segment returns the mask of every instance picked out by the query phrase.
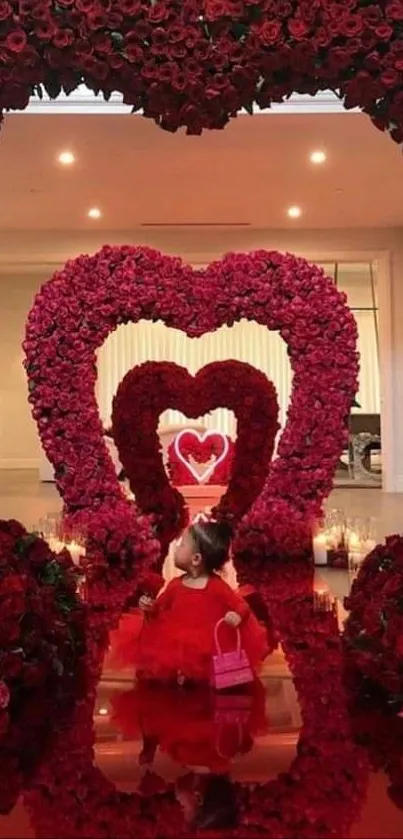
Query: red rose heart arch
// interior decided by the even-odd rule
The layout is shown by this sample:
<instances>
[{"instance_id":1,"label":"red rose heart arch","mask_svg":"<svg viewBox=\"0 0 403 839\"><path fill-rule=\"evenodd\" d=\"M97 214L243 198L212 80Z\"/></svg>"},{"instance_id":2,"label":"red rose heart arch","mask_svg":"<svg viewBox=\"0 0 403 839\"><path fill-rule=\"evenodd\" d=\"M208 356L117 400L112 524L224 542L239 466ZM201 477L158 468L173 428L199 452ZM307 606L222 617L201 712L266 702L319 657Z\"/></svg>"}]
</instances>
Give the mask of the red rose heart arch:
<instances>
[{"instance_id":1,"label":"red rose heart arch","mask_svg":"<svg viewBox=\"0 0 403 839\"><path fill-rule=\"evenodd\" d=\"M239 521L262 490L271 461L278 424L278 406L275 388L262 373L251 366L234 360L211 363L200 370L193 378L186 369L170 362L148 362L129 371L120 384L113 402L112 421L113 437L118 449L120 459L139 507L143 512L157 514L160 522L158 533L164 543L170 542L181 532L187 521L187 512L183 496L171 486L163 464L161 446L157 431L160 414L168 408L180 410L188 417L196 418L218 407L226 407L234 412L237 418L237 438L232 472L227 490L216 510L217 516Z\"/></svg>"},{"instance_id":2,"label":"red rose heart arch","mask_svg":"<svg viewBox=\"0 0 403 839\"><path fill-rule=\"evenodd\" d=\"M97 349L117 325L142 319L160 320L194 338L245 318L277 331L286 342L293 372L293 388L287 423L280 440L277 454L264 487L240 527L237 550L273 557L298 556L309 546L312 521L320 514L322 500L331 490L333 473L345 440L346 419L357 388L356 324L343 295L321 269L293 255L265 251L231 254L199 271L178 259L144 247L104 247L95 256L82 256L70 262L40 289L28 318L24 345L31 403L44 449L54 467L56 482L68 513L86 528L88 539L87 560L96 577L108 580L98 599L116 597L121 581L155 566L160 554L151 519L141 514L123 494L106 447L95 394Z\"/></svg>"},{"instance_id":3,"label":"red rose heart arch","mask_svg":"<svg viewBox=\"0 0 403 839\"><path fill-rule=\"evenodd\" d=\"M96 677L112 618L118 614L137 578L160 559L160 547L153 530L153 517L144 515L123 495L106 447L96 399L96 350L118 324L144 319L160 320L194 338L244 318L278 331L287 344L294 378L287 424L281 436L277 455L262 490L239 529L238 551L260 552L262 559L301 557L310 535L311 524L331 486L333 473L345 439L345 423L357 386L356 324L343 295L321 269L295 256L265 251L229 255L205 269L195 270L181 260L144 247L105 247L98 253L71 261L40 289L28 318L24 345L31 403L45 451L54 466L57 484L69 515L87 526L87 586L89 609L88 657L90 670ZM346 704L341 679L340 639L334 614L316 612L313 597L299 597L298 586L289 585L286 564L279 562L272 612L298 686L304 722L298 755L288 774L254 789L239 784L240 827L221 835L275 835L286 825L285 836L330 836L337 813L336 836L344 832L353 815L340 806L340 791L347 778L342 802L357 801L356 770L360 760L351 745ZM85 703L77 703L77 719L64 736L64 745L72 736L79 748L63 749L56 743L54 762L47 764L31 799L32 817L46 837L49 825L47 805L56 786L65 791L56 808L69 836L75 836L89 818L88 832L99 832L98 815L102 811L102 832L106 835L160 835L162 823L179 836L190 836L172 791L146 800L139 795L125 796L113 789L93 766L92 711L93 692L89 691ZM273 563L260 563L262 596L268 601ZM318 655L325 663L326 674L317 688ZM100 798L93 798L95 810L89 803L95 789ZM337 808L329 790L337 791ZM346 762L355 769L346 773ZM79 805L75 790L81 789Z\"/></svg>"},{"instance_id":4,"label":"red rose heart arch","mask_svg":"<svg viewBox=\"0 0 403 839\"><path fill-rule=\"evenodd\" d=\"M172 132L185 125L189 133L200 133L205 128L222 128L240 109L267 108L297 93L313 95L322 90L333 90L347 108L360 107L381 130L388 130L395 141L403 142L403 0L386 0L377 3L364 0L218 0L155 0L111 0L103 4L90 0L0 0L0 111L26 108L33 90L42 95L43 88L52 99L70 93L83 84L108 99L115 90L123 95L124 102Z\"/></svg>"}]
</instances>

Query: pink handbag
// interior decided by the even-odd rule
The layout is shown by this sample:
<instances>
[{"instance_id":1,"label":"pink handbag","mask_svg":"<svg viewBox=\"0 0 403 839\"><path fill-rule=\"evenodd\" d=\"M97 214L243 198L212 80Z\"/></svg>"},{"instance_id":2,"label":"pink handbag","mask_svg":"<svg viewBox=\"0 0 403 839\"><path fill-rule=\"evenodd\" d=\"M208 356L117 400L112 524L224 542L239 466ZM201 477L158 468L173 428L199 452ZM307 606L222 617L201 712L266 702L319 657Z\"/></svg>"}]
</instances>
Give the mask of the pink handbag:
<instances>
[{"instance_id":1,"label":"pink handbag","mask_svg":"<svg viewBox=\"0 0 403 839\"><path fill-rule=\"evenodd\" d=\"M235 628L236 636L236 647L233 651L225 653L222 650L219 643L219 627L226 622L223 618L216 624L214 636L216 652L213 656L212 685L215 690L219 691L250 683L254 681L254 677L250 663L245 651L241 647L241 636L239 630Z\"/></svg>"},{"instance_id":2,"label":"pink handbag","mask_svg":"<svg viewBox=\"0 0 403 839\"><path fill-rule=\"evenodd\" d=\"M216 724L220 726L229 725L236 725L247 726L250 721L253 701L252 696L248 693L235 694L233 693L223 694L217 693L215 698L214 707L214 720Z\"/></svg>"}]
</instances>

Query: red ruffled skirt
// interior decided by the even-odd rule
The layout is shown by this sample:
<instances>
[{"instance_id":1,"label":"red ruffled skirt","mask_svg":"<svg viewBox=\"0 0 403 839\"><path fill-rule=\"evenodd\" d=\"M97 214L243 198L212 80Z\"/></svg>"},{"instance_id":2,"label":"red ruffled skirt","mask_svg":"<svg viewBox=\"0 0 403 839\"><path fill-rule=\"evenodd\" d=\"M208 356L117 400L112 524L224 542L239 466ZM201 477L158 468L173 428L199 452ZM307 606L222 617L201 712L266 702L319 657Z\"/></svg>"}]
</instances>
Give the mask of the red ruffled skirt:
<instances>
[{"instance_id":1,"label":"red ruffled skirt","mask_svg":"<svg viewBox=\"0 0 403 839\"><path fill-rule=\"evenodd\" d=\"M178 672L188 680L199 683L211 683L212 661L215 650L213 629L209 623L195 630L191 623L173 627L169 617L148 621L140 612L136 611L123 616L117 630L111 633L110 649L104 665L108 668L123 670L132 669L138 677L153 681L168 682L177 681ZM247 655L253 671L256 673L270 650L266 630L252 615L246 620L241 632L241 644ZM231 651L236 643L236 634L233 628L223 624L219 631L220 646L223 652Z\"/></svg>"},{"instance_id":2,"label":"red ruffled skirt","mask_svg":"<svg viewBox=\"0 0 403 839\"><path fill-rule=\"evenodd\" d=\"M266 698L263 685L256 680L245 694L218 696L207 688L201 687L191 690L182 690L176 687L163 687L140 681L132 691L116 695L112 700L112 721L121 731L125 739L140 739L145 743L150 740L179 765L190 768L205 767L216 774L228 772L231 762L237 755L246 754L253 746L254 737L267 731L268 727L265 705Z\"/></svg>"}]
</instances>

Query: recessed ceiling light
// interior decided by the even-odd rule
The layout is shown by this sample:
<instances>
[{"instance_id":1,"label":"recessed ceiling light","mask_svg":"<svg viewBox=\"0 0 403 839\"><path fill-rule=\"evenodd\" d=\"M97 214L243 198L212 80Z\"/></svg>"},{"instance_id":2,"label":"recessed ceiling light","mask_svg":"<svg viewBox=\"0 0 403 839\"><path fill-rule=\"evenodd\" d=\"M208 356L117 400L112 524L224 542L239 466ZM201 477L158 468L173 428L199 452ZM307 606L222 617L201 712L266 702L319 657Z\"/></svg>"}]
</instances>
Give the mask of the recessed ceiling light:
<instances>
[{"instance_id":1,"label":"recessed ceiling light","mask_svg":"<svg viewBox=\"0 0 403 839\"><path fill-rule=\"evenodd\" d=\"M96 220L101 218L102 214L101 210L97 207L92 207L94 208L89 209L87 214L90 219Z\"/></svg>"},{"instance_id":2,"label":"recessed ceiling light","mask_svg":"<svg viewBox=\"0 0 403 839\"><path fill-rule=\"evenodd\" d=\"M69 166L74 164L75 162L75 157L73 153L73 152L67 150L62 152L61 152L58 157L58 161L61 165L65 166Z\"/></svg>"},{"instance_id":3,"label":"recessed ceiling light","mask_svg":"<svg viewBox=\"0 0 403 839\"><path fill-rule=\"evenodd\" d=\"M302 211L300 207L296 206L292 206L288 208L287 213L288 217L292 219L296 219L301 217L302 213Z\"/></svg>"},{"instance_id":4,"label":"recessed ceiling light","mask_svg":"<svg viewBox=\"0 0 403 839\"><path fill-rule=\"evenodd\" d=\"M327 158L325 151L321 150L314 150L310 155L310 162L315 165L321 165L326 162Z\"/></svg>"}]
</instances>

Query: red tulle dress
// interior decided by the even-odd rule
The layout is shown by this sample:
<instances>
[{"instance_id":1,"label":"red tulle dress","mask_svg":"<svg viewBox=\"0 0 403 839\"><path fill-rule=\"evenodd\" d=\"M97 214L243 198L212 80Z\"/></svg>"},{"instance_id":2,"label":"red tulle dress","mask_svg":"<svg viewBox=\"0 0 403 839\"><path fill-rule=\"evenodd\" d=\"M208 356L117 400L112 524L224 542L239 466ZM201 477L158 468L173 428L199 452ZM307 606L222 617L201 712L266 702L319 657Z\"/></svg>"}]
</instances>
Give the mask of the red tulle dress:
<instances>
[{"instance_id":1,"label":"red tulle dress","mask_svg":"<svg viewBox=\"0 0 403 839\"><path fill-rule=\"evenodd\" d=\"M188 680L198 683L210 682L212 669L212 658L216 648L214 636L216 624L231 610L242 616L242 622L240 626L241 641L255 674L269 651L267 628L260 624L243 598L235 592L217 575L212 575L203 589L192 588L184 584L182 576L172 580L156 601L154 610L145 617L137 613L124 616L118 630L111 635L111 651L105 665L112 667L122 667L133 666L139 678L161 682L177 681L179 674ZM237 638L235 629L223 623L219 629L219 641L221 649L226 652L235 647Z\"/></svg>"},{"instance_id":2,"label":"red tulle dress","mask_svg":"<svg viewBox=\"0 0 403 839\"><path fill-rule=\"evenodd\" d=\"M143 754L148 756L147 763L152 764L157 747L177 764L190 769L205 768L217 774L227 773L235 756L248 753L252 749L255 736L265 733L269 726L265 706L266 697L263 685L257 680L250 686L248 694L219 696L204 686L188 691L173 687L162 686L140 681L131 691L113 696L111 722L119 728L125 739L141 739L143 743Z\"/></svg>"}]
</instances>

